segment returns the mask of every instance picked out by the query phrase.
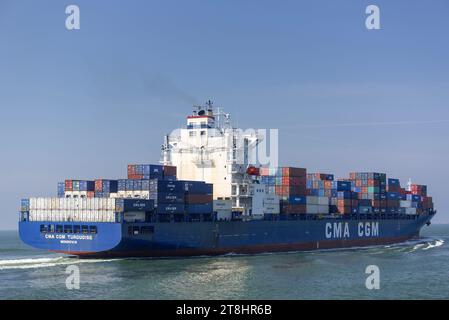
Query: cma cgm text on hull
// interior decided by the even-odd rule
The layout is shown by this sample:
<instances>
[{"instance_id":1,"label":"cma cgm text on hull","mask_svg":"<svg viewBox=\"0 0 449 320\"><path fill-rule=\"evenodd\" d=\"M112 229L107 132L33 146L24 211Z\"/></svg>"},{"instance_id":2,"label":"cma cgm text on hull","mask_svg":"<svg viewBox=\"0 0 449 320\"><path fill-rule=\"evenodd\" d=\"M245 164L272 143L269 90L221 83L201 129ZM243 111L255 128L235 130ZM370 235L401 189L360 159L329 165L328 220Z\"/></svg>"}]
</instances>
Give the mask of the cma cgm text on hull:
<instances>
[{"instance_id":1,"label":"cma cgm text on hull","mask_svg":"<svg viewBox=\"0 0 449 320\"><path fill-rule=\"evenodd\" d=\"M231 253L253 253L273 251L308 250L392 243L418 237L420 229L430 222L435 213L432 197L428 195L427 186L408 183L405 189L398 179L388 178L386 174L377 172L351 172L348 177L339 179L328 173L309 173L305 168L289 167L264 167L254 162L265 138L256 130L239 130L231 126L230 116L221 112L214 112L210 101L205 107L198 107L187 118L187 125L164 137L161 165L142 164L128 165L126 179L111 179L83 180L69 179L58 184L57 197L22 199L19 226L20 236L24 242L37 248L79 255L96 256L174 256Z\"/></svg>"}]
</instances>

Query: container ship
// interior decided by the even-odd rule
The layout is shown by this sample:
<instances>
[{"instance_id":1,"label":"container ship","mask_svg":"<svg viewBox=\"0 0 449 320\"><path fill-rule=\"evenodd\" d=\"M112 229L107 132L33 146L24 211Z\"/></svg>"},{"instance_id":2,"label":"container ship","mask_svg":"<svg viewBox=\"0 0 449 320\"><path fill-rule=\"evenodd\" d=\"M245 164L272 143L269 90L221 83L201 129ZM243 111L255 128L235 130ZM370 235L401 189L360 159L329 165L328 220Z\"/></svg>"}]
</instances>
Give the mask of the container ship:
<instances>
[{"instance_id":1,"label":"container ship","mask_svg":"<svg viewBox=\"0 0 449 320\"><path fill-rule=\"evenodd\" d=\"M329 173L312 173L301 167L261 165L256 156L266 136L255 130L242 131L232 126L230 115L217 108L209 101L203 106L195 106L184 127L173 131L164 137L160 164L128 164L126 179L68 180L58 183L57 196L49 198L39 197L22 199L19 215L19 233L23 242L35 248L87 258L196 256L204 255L247 254L342 248L390 244L418 238L422 227L429 224L436 212L432 199L427 192L427 186L414 184L409 180L406 187L402 187L399 180L378 172L351 172L347 177L336 179Z\"/></svg>"}]
</instances>

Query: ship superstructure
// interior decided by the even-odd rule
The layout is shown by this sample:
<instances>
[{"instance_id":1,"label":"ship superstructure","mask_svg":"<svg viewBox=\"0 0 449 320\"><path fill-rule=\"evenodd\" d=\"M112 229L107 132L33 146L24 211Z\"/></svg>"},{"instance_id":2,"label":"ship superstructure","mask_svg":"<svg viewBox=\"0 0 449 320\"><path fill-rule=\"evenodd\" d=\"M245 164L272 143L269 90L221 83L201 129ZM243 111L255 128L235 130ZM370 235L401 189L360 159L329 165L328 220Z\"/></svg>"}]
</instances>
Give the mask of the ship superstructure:
<instances>
[{"instance_id":1,"label":"ship superstructure","mask_svg":"<svg viewBox=\"0 0 449 320\"><path fill-rule=\"evenodd\" d=\"M214 112L212 102L208 101L205 106L195 106L192 114L187 117L186 127L174 131L166 137L163 147L163 164L177 166L177 175L179 179L203 181L214 185L214 198L231 198L233 210L241 212L245 215L250 215L254 191L253 186L254 178L246 173L249 167L257 165L254 160L258 145L264 137L253 130L245 132L232 126L230 116L218 109Z\"/></svg>"}]
</instances>

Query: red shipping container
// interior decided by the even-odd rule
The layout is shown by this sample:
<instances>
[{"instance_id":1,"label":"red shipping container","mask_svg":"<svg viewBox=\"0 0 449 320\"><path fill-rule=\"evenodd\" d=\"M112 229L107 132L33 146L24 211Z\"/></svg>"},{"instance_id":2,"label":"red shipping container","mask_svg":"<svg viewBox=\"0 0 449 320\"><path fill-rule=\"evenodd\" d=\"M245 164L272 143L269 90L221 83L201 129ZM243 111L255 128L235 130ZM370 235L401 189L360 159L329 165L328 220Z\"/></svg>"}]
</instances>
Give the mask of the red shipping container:
<instances>
[{"instance_id":1,"label":"red shipping container","mask_svg":"<svg viewBox=\"0 0 449 320\"><path fill-rule=\"evenodd\" d=\"M93 191L88 191L87 194L87 198L94 198L95 196L95 192Z\"/></svg>"},{"instance_id":2,"label":"red shipping container","mask_svg":"<svg viewBox=\"0 0 449 320\"><path fill-rule=\"evenodd\" d=\"M73 191L73 180L65 180L65 191Z\"/></svg>"},{"instance_id":3,"label":"red shipping container","mask_svg":"<svg viewBox=\"0 0 449 320\"><path fill-rule=\"evenodd\" d=\"M300 177L282 177L282 185L286 185L301 186L305 186L306 184L306 178Z\"/></svg>"},{"instance_id":4,"label":"red shipping container","mask_svg":"<svg viewBox=\"0 0 449 320\"><path fill-rule=\"evenodd\" d=\"M387 187L387 191L390 192L398 192L400 191L400 187L399 186L395 186L389 185Z\"/></svg>"},{"instance_id":5,"label":"red shipping container","mask_svg":"<svg viewBox=\"0 0 449 320\"><path fill-rule=\"evenodd\" d=\"M135 180L139 180L143 179L144 175L136 174L128 174L128 179Z\"/></svg>"},{"instance_id":6,"label":"red shipping container","mask_svg":"<svg viewBox=\"0 0 449 320\"><path fill-rule=\"evenodd\" d=\"M387 200L387 207L392 208L396 208L400 206L400 200Z\"/></svg>"},{"instance_id":7,"label":"red shipping container","mask_svg":"<svg viewBox=\"0 0 449 320\"><path fill-rule=\"evenodd\" d=\"M134 173L136 173L135 169L135 165L128 165L128 171L127 169L128 175L136 174Z\"/></svg>"},{"instance_id":8,"label":"red shipping container","mask_svg":"<svg viewBox=\"0 0 449 320\"><path fill-rule=\"evenodd\" d=\"M163 169L164 175L171 176L176 176L177 174L177 167L175 166L163 166Z\"/></svg>"},{"instance_id":9,"label":"red shipping container","mask_svg":"<svg viewBox=\"0 0 449 320\"><path fill-rule=\"evenodd\" d=\"M98 192L102 192L103 188L103 180L95 180L95 191Z\"/></svg>"},{"instance_id":10,"label":"red shipping container","mask_svg":"<svg viewBox=\"0 0 449 320\"><path fill-rule=\"evenodd\" d=\"M282 186L280 185L276 185L275 188L275 192L277 195L281 195L282 193Z\"/></svg>"},{"instance_id":11,"label":"red shipping container","mask_svg":"<svg viewBox=\"0 0 449 320\"><path fill-rule=\"evenodd\" d=\"M282 171L282 176L287 177L306 177L306 170L305 168L287 167L282 167L281 173Z\"/></svg>"},{"instance_id":12,"label":"red shipping container","mask_svg":"<svg viewBox=\"0 0 449 320\"><path fill-rule=\"evenodd\" d=\"M305 214L306 212L306 205L285 205L283 206L282 207L282 213L289 214Z\"/></svg>"},{"instance_id":13,"label":"red shipping container","mask_svg":"<svg viewBox=\"0 0 449 320\"><path fill-rule=\"evenodd\" d=\"M347 206L338 206L337 208L339 213L342 214L351 214L352 212L351 207Z\"/></svg>"},{"instance_id":14,"label":"red shipping container","mask_svg":"<svg viewBox=\"0 0 449 320\"><path fill-rule=\"evenodd\" d=\"M185 198L186 203L193 204L203 204L208 203L213 201L213 195L197 194L187 194Z\"/></svg>"},{"instance_id":15,"label":"red shipping container","mask_svg":"<svg viewBox=\"0 0 449 320\"><path fill-rule=\"evenodd\" d=\"M293 195L305 195L306 191L306 190L305 186L287 186L283 185L281 190L282 195L286 196Z\"/></svg>"},{"instance_id":16,"label":"red shipping container","mask_svg":"<svg viewBox=\"0 0 449 320\"><path fill-rule=\"evenodd\" d=\"M373 207L380 208L381 206L381 201L379 200L372 200L372 203Z\"/></svg>"}]
</instances>

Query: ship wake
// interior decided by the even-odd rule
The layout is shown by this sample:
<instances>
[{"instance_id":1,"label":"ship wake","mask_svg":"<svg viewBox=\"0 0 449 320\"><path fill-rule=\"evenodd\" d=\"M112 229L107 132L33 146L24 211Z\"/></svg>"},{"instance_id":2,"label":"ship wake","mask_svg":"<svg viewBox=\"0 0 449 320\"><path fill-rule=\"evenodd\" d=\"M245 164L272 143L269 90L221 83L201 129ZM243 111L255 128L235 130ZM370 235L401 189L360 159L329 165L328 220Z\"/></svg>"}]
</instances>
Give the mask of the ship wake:
<instances>
[{"instance_id":1,"label":"ship wake","mask_svg":"<svg viewBox=\"0 0 449 320\"><path fill-rule=\"evenodd\" d=\"M54 267L66 265L70 265L84 263L94 263L112 261L112 260L99 259L95 260L85 260L75 259L65 256L57 256L59 257L38 258L8 259L4 260L0 260L0 270L23 269L32 269L41 268Z\"/></svg>"}]
</instances>

